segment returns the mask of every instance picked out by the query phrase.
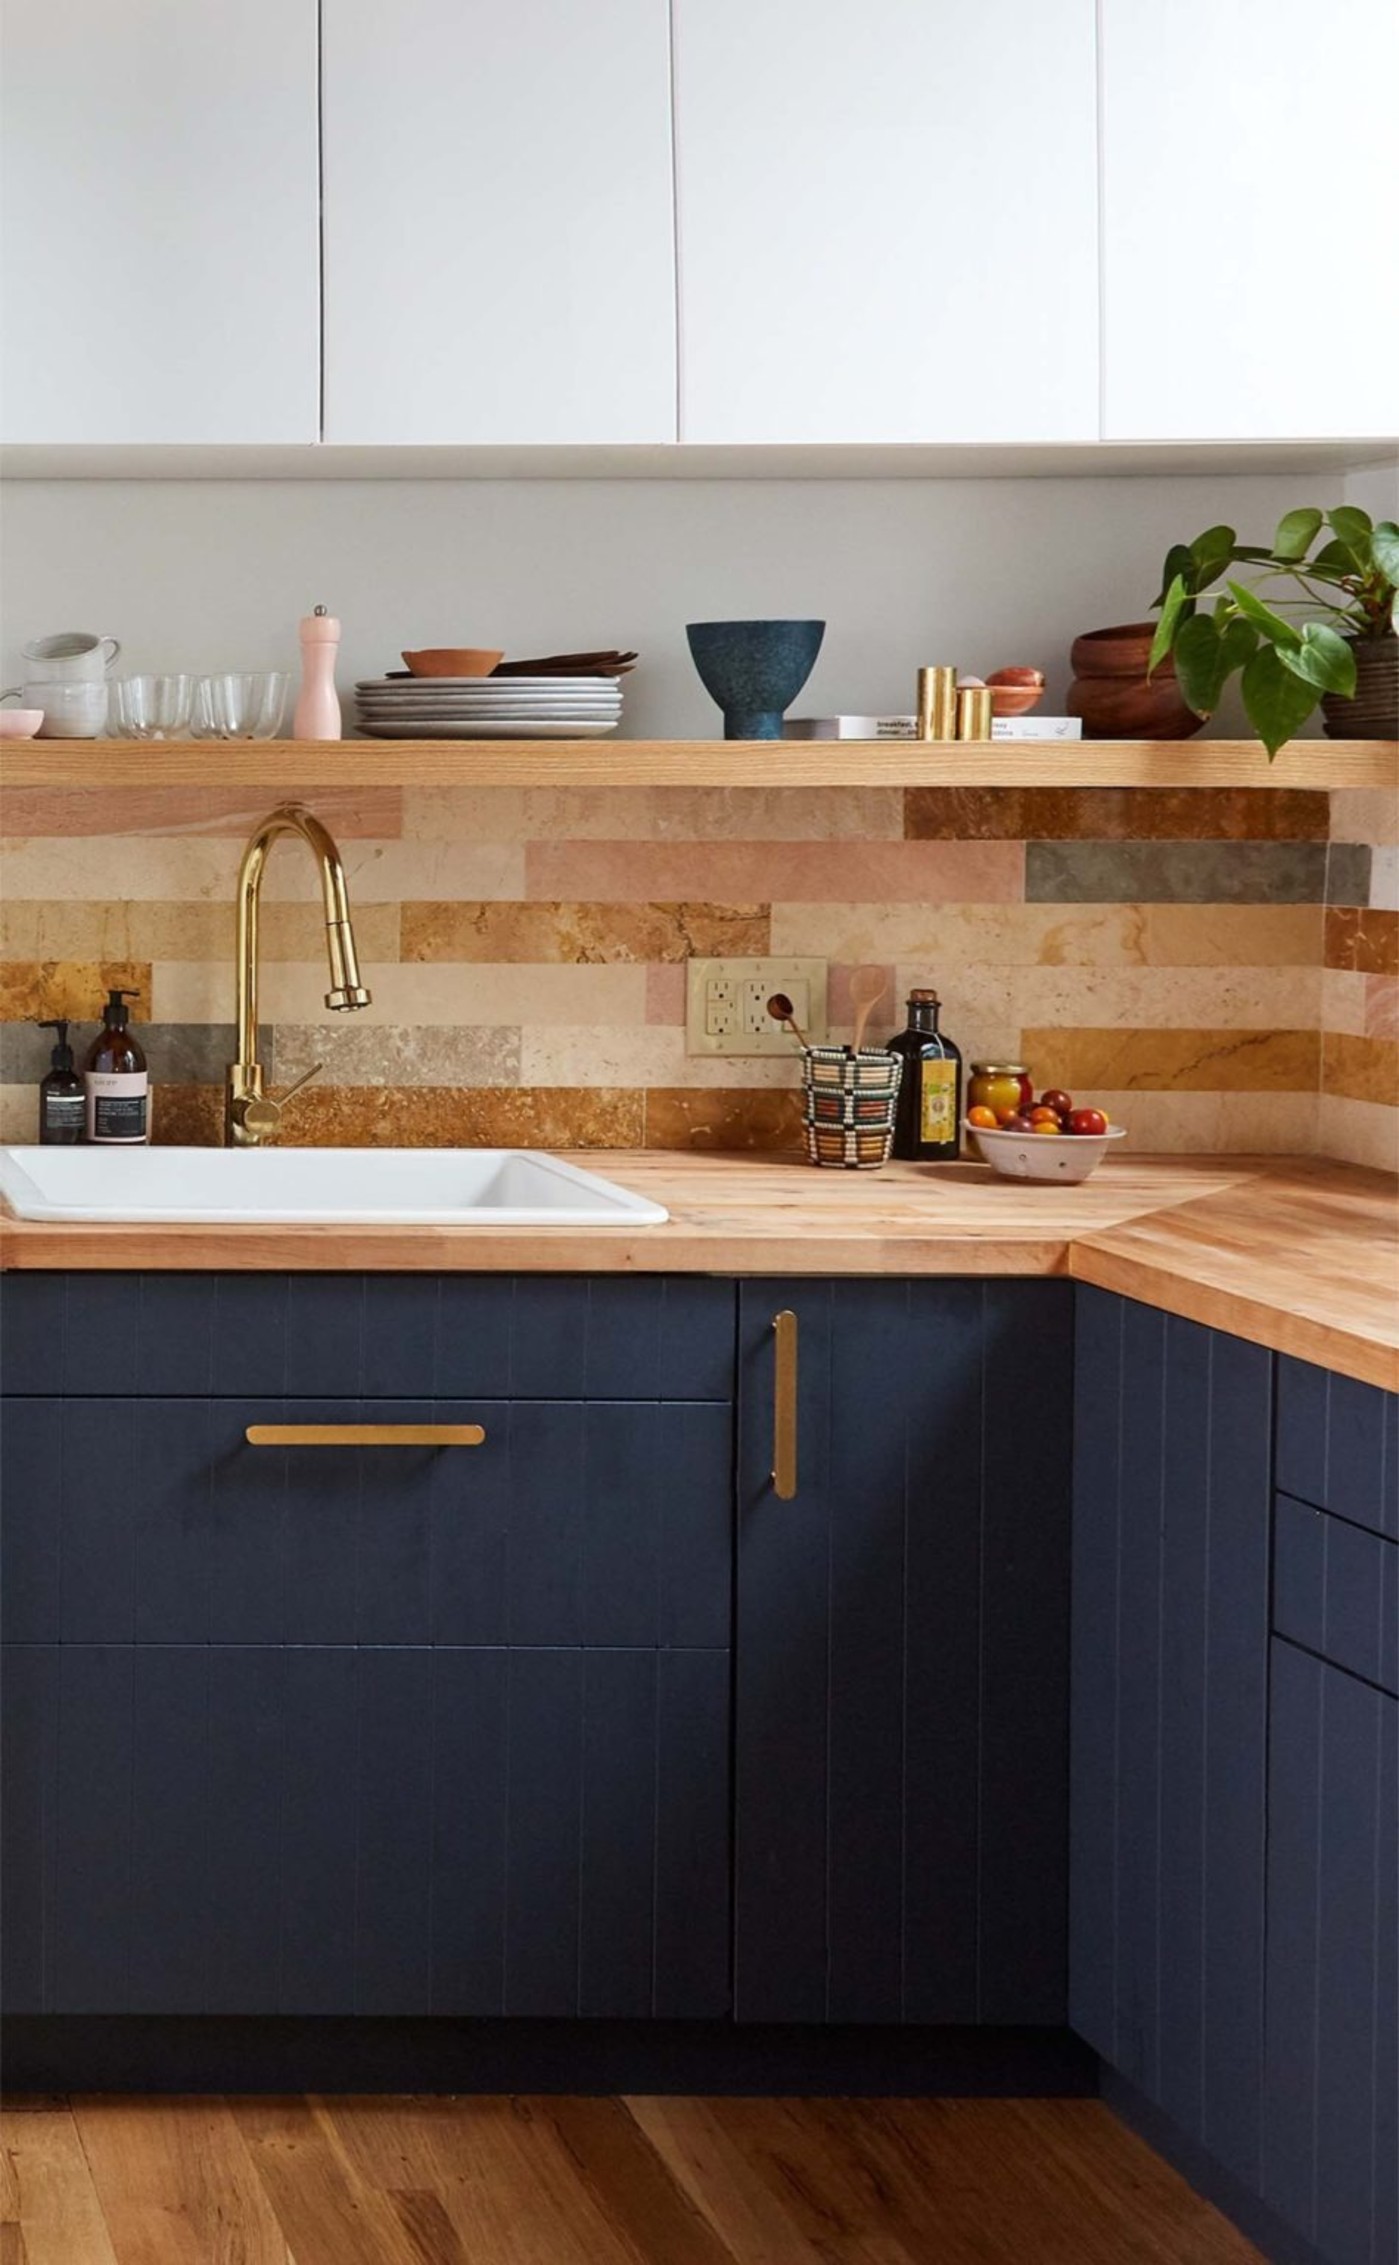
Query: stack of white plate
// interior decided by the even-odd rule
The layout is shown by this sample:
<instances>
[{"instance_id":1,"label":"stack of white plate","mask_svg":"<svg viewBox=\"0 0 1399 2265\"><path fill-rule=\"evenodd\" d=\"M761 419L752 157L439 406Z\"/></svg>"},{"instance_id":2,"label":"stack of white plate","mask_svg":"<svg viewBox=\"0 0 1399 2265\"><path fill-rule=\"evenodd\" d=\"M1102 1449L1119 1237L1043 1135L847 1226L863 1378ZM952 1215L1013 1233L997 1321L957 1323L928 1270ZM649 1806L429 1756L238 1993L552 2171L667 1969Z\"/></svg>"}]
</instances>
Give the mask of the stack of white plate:
<instances>
[{"instance_id":1,"label":"stack of white plate","mask_svg":"<svg viewBox=\"0 0 1399 2265\"><path fill-rule=\"evenodd\" d=\"M602 736L616 728L621 718L622 692L618 680L597 676L526 676L457 678L398 677L359 681L356 686L358 727L368 735L399 738L576 738Z\"/></svg>"}]
</instances>

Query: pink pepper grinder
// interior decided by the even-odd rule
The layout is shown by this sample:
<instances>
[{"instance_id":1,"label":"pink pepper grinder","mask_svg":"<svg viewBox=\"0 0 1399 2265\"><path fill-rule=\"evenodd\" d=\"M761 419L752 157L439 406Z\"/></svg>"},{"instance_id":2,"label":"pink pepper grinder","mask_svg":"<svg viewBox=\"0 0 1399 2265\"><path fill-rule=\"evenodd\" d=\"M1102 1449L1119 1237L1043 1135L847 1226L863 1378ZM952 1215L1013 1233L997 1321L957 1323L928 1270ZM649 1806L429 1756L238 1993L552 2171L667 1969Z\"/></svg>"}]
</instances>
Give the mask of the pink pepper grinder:
<instances>
[{"instance_id":1,"label":"pink pepper grinder","mask_svg":"<svg viewBox=\"0 0 1399 2265\"><path fill-rule=\"evenodd\" d=\"M341 712L334 679L336 656L341 633L341 621L328 615L324 606L317 606L312 616L302 618L299 627L302 656L302 680L293 718L293 736L299 740L339 740L342 736Z\"/></svg>"}]
</instances>

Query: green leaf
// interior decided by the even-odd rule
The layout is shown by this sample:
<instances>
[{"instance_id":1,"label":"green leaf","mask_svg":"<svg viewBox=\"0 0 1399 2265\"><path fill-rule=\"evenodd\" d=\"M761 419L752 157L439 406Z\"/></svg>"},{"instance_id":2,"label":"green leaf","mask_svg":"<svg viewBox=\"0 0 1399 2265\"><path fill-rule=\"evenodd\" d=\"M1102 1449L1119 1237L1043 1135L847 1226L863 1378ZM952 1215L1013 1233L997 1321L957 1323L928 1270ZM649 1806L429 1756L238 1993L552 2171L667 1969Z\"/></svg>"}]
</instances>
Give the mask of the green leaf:
<instances>
[{"instance_id":1,"label":"green leaf","mask_svg":"<svg viewBox=\"0 0 1399 2265\"><path fill-rule=\"evenodd\" d=\"M1240 611L1275 644L1296 645L1300 643L1300 631L1276 613L1243 584L1230 582L1229 591Z\"/></svg>"},{"instance_id":2,"label":"green leaf","mask_svg":"<svg viewBox=\"0 0 1399 2265\"><path fill-rule=\"evenodd\" d=\"M1374 565L1389 583L1399 585L1399 525L1392 521L1382 521L1373 528L1372 551Z\"/></svg>"},{"instance_id":3,"label":"green leaf","mask_svg":"<svg viewBox=\"0 0 1399 2265\"><path fill-rule=\"evenodd\" d=\"M1183 623L1175 641L1174 657L1180 687L1187 704L1203 717L1215 711L1228 678L1246 663L1258 645L1258 633L1250 623L1235 616L1221 619L1218 611L1213 618L1198 616Z\"/></svg>"},{"instance_id":4,"label":"green leaf","mask_svg":"<svg viewBox=\"0 0 1399 2265\"><path fill-rule=\"evenodd\" d=\"M1372 556L1373 523L1368 513L1358 507L1342 505L1327 513L1327 522L1357 567L1363 572L1369 568Z\"/></svg>"},{"instance_id":5,"label":"green leaf","mask_svg":"<svg viewBox=\"0 0 1399 2265\"><path fill-rule=\"evenodd\" d=\"M1186 545L1177 543L1172 545L1168 551L1163 567L1161 588L1156 599L1152 601L1153 609L1158 608L1164 604L1173 582L1177 576L1188 577L1193 571L1194 562L1191 551Z\"/></svg>"},{"instance_id":6,"label":"green leaf","mask_svg":"<svg viewBox=\"0 0 1399 2265\"><path fill-rule=\"evenodd\" d=\"M1280 521L1274 536L1273 555L1280 560L1291 563L1301 560L1323 523L1323 513L1319 508L1301 507L1286 513Z\"/></svg>"},{"instance_id":7,"label":"green leaf","mask_svg":"<svg viewBox=\"0 0 1399 2265\"><path fill-rule=\"evenodd\" d=\"M1198 593L1213 584L1232 561L1236 536L1233 527L1219 525L1206 530L1192 541L1189 548L1193 564L1192 591Z\"/></svg>"},{"instance_id":8,"label":"green leaf","mask_svg":"<svg viewBox=\"0 0 1399 2265\"><path fill-rule=\"evenodd\" d=\"M1148 678L1170 651L1177 627L1191 602L1183 575L1178 573L1174 578L1166 594L1160 619L1153 638L1147 665Z\"/></svg>"},{"instance_id":9,"label":"green leaf","mask_svg":"<svg viewBox=\"0 0 1399 2265\"><path fill-rule=\"evenodd\" d=\"M1266 746L1271 759L1309 717L1317 703L1317 692L1286 667L1278 651L1270 644L1262 644L1244 667L1241 684L1244 707L1251 723Z\"/></svg>"},{"instance_id":10,"label":"green leaf","mask_svg":"<svg viewBox=\"0 0 1399 2265\"><path fill-rule=\"evenodd\" d=\"M1307 622L1303 625L1301 647L1281 649L1280 656L1285 666L1301 680L1323 691L1352 696L1355 690L1356 665L1353 647L1332 628L1319 622Z\"/></svg>"}]
</instances>

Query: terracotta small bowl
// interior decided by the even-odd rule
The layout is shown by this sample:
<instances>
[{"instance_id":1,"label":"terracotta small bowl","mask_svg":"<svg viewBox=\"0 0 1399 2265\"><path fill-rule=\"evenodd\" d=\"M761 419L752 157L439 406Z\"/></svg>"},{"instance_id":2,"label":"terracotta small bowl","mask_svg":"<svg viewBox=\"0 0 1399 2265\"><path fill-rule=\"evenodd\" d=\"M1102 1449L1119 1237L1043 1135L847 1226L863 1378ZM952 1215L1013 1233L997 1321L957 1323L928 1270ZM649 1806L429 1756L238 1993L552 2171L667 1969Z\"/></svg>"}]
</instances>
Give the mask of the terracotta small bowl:
<instances>
[{"instance_id":1,"label":"terracotta small bowl","mask_svg":"<svg viewBox=\"0 0 1399 2265\"><path fill-rule=\"evenodd\" d=\"M489 677L504 657L503 650L461 648L457 649L429 649L402 652L401 658L414 677Z\"/></svg>"},{"instance_id":2,"label":"terracotta small bowl","mask_svg":"<svg viewBox=\"0 0 1399 2265\"><path fill-rule=\"evenodd\" d=\"M1033 709L1043 696L1045 688L1045 677L1043 671L1018 668L994 671L986 681L992 693L992 716L1008 718L1026 713Z\"/></svg>"},{"instance_id":3,"label":"terracotta small bowl","mask_svg":"<svg viewBox=\"0 0 1399 2265\"><path fill-rule=\"evenodd\" d=\"M34 736L43 722L45 710L39 709L10 709L0 708L0 738L11 739L26 739Z\"/></svg>"}]
</instances>

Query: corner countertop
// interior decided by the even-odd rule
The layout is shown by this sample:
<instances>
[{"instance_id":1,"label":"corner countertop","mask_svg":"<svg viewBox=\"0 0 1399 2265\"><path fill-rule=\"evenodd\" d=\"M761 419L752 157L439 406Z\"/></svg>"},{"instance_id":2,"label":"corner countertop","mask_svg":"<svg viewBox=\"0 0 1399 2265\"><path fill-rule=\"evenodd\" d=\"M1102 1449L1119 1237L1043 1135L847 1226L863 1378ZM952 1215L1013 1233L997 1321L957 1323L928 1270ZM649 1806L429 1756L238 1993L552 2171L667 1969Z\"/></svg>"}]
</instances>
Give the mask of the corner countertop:
<instances>
[{"instance_id":1,"label":"corner countertop","mask_svg":"<svg viewBox=\"0 0 1399 2265\"><path fill-rule=\"evenodd\" d=\"M575 1159L664 1204L672 1216L664 1226L633 1229L138 1225L65 1225L0 1217L0 1268L53 1270L481 1271L825 1276L902 1275L1071 1276L1393 1391L1399 1388L1399 1183L1385 1175L1320 1160L1192 1157L1112 1159L1078 1188L998 1181L982 1165L892 1165L875 1174L818 1171L791 1157L590 1152Z\"/></svg>"}]
</instances>

